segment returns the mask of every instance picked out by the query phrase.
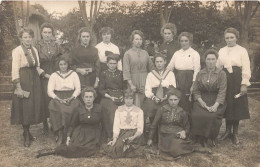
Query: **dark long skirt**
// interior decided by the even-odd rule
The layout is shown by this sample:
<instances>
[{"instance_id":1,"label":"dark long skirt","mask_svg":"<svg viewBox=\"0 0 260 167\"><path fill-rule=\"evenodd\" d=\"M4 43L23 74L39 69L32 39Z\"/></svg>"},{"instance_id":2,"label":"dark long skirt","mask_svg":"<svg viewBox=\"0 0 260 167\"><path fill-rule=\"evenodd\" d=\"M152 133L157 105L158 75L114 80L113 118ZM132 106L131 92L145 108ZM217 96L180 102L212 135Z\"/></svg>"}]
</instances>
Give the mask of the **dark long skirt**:
<instances>
[{"instance_id":1,"label":"dark long skirt","mask_svg":"<svg viewBox=\"0 0 260 167\"><path fill-rule=\"evenodd\" d=\"M175 75L176 79L177 88L182 92L182 96L180 100L179 105L180 106L186 111L189 113L191 112L192 104L189 100L190 89L192 85L193 81L193 77L194 71L192 70L174 70Z\"/></svg>"},{"instance_id":2,"label":"dark long skirt","mask_svg":"<svg viewBox=\"0 0 260 167\"><path fill-rule=\"evenodd\" d=\"M80 103L81 102L77 99L72 100L69 105L60 103L58 100L54 99L52 99L49 104L50 115L50 119L52 126L53 130L56 131L62 128L62 127L67 128L68 128L74 109L78 107ZM55 93L59 98L64 99L71 97L74 91L56 91Z\"/></svg>"},{"instance_id":3,"label":"dark long skirt","mask_svg":"<svg viewBox=\"0 0 260 167\"><path fill-rule=\"evenodd\" d=\"M225 68L224 71L226 72L227 76L227 93L226 97L227 101L227 107L224 116L227 120L238 120L249 119L250 117L248 106L248 100L247 95L244 95L238 98L234 98L234 96L240 93L241 84L242 78L242 71L240 67L237 67L233 66L233 73L229 73Z\"/></svg>"},{"instance_id":4,"label":"dark long skirt","mask_svg":"<svg viewBox=\"0 0 260 167\"><path fill-rule=\"evenodd\" d=\"M226 108L226 104L222 105L219 106L216 112L213 113L201 107L201 105L197 102L195 102L193 106L193 110L191 114L192 125L191 126L191 133L192 135L196 135L203 136L207 138L214 139L218 136L220 128L222 123L222 119L224 112ZM203 100L207 105L207 106L211 106L215 103L217 96L217 92L207 92L203 93L202 91L201 95Z\"/></svg>"},{"instance_id":5,"label":"dark long skirt","mask_svg":"<svg viewBox=\"0 0 260 167\"><path fill-rule=\"evenodd\" d=\"M102 128L102 140L107 141L108 137L110 140L113 136L113 128L115 112L118 107L119 106L123 104L124 103L120 103L116 104L110 99L106 98L102 98L100 104L102 106L106 109L103 116L104 120L103 121L104 126Z\"/></svg>"},{"instance_id":6,"label":"dark long skirt","mask_svg":"<svg viewBox=\"0 0 260 167\"><path fill-rule=\"evenodd\" d=\"M20 80L21 88L25 91L31 92L30 93L29 98L19 98L15 95L13 93L12 99L11 120L11 124L15 124L32 125L40 123L43 121L44 117L43 105L42 100L42 92L40 79L37 71L35 67L25 67L20 69Z\"/></svg>"},{"instance_id":7,"label":"dark long skirt","mask_svg":"<svg viewBox=\"0 0 260 167\"><path fill-rule=\"evenodd\" d=\"M123 140L134 135L136 133L136 129L132 129L128 130L120 130L120 133L116 142L113 147L106 144L103 145L103 149L104 151L109 157L114 158L122 158L126 157L130 158L137 157L142 157L144 154L144 146L142 146L143 138L143 136L141 136L135 139L129 144L125 143ZM127 148L124 152L124 147Z\"/></svg>"},{"instance_id":8,"label":"dark long skirt","mask_svg":"<svg viewBox=\"0 0 260 167\"><path fill-rule=\"evenodd\" d=\"M93 155L97 152L98 152L100 147L99 143L100 135L100 127L95 125L94 126L87 124L80 124L80 125L76 127L73 131L71 139L69 146L65 145L61 145L56 148L55 151L56 154L69 158L89 157Z\"/></svg>"},{"instance_id":9,"label":"dark long skirt","mask_svg":"<svg viewBox=\"0 0 260 167\"><path fill-rule=\"evenodd\" d=\"M194 149L192 145L189 142L179 138L178 137L176 134L182 130L177 126L176 127L172 133L164 133L160 131L159 134L159 141L158 146L160 151L164 153L166 153L174 157L178 157L178 156L190 153L194 151Z\"/></svg>"}]
</instances>

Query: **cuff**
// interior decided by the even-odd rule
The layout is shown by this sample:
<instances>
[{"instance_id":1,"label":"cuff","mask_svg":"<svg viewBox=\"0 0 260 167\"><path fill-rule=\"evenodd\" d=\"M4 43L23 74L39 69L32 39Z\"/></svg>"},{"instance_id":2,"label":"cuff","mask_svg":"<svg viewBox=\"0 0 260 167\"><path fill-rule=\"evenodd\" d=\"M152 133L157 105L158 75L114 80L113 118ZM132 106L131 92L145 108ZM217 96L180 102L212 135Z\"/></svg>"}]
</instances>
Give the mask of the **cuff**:
<instances>
[{"instance_id":1,"label":"cuff","mask_svg":"<svg viewBox=\"0 0 260 167\"><path fill-rule=\"evenodd\" d=\"M18 78L16 80L15 78L12 82L14 83L12 84L16 84L20 82L20 79Z\"/></svg>"},{"instance_id":2,"label":"cuff","mask_svg":"<svg viewBox=\"0 0 260 167\"><path fill-rule=\"evenodd\" d=\"M250 86L251 84L248 79L243 79L241 83L242 86L243 84L247 86Z\"/></svg>"}]
</instances>

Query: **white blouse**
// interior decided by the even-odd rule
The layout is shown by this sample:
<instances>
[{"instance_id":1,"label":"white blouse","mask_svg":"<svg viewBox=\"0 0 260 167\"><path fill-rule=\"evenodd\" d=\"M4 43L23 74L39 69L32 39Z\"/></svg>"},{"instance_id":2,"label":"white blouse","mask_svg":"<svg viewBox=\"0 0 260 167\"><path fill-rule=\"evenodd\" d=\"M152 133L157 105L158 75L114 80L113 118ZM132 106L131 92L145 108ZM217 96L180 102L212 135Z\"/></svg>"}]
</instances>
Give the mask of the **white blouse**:
<instances>
[{"instance_id":1,"label":"white blouse","mask_svg":"<svg viewBox=\"0 0 260 167\"><path fill-rule=\"evenodd\" d=\"M114 138L117 138L119 135L121 129L137 129L137 130L138 136L139 135L143 134L144 122L143 112L139 107L135 106L132 107L128 109L125 104L124 106L119 106L117 110L115 112L114 122L113 129ZM128 112L130 115L130 120L127 119Z\"/></svg>"},{"instance_id":2,"label":"white blouse","mask_svg":"<svg viewBox=\"0 0 260 167\"><path fill-rule=\"evenodd\" d=\"M19 72L20 68L25 67L29 67L29 64L23 50L22 46L21 45L12 50L12 81L16 80L20 78ZM40 68L39 56L38 58L38 52L36 48L32 47L33 48L35 53L36 53L37 60L33 60L34 62L37 61L38 61L38 67L37 65L36 69L39 75L43 72L45 71ZM31 49L29 49L29 52L31 52ZM31 58L33 59L33 57Z\"/></svg>"},{"instance_id":3,"label":"white blouse","mask_svg":"<svg viewBox=\"0 0 260 167\"><path fill-rule=\"evenodd\" d=\"M247 50L243 47L239 45L235 45L234 47L230 47L226 46L220 49L219 52L219 57L216 66L219 68L226 68L229 73L233 73L232 66L242 67L242 80L241 85L244 84L248 86L250 86L250 84L249 80L251 77L250 62Z\"/></svg>"},{"instance_id":4,"label":"white blouse","mask_svg":"<svg viewBox=\"0 0 260 167\"><path fill-rule=\"evenodd\" d=\"M189 49L185 50L181 49L175 52L170 62L167 67L167 69L172 70L176 69L179 70L193 70L194 72L193 77L193 81L195 81L197 74L200 70L200 57L199 53L192 48L190 47Z\"/></svg>"},{"instance_id":5,"label":"white blouse","mask_svg":"<svg viewBox=\"0 0 260 167\"><path fill-rule=\"evenodd\" d=\"M96 45L97 50L98 48L98 52L99 58L101 63L107 63L107 58L105 54L105 51L109 51L114 53L115 54L120 54L119 48L117 46L110 42L109 44L103 43L105 42L100 42L100 43ZM118 62L118 70L122 71L122 62L120 59Z\"/></svg>"},{"instance_id":6,"label":"white blouse","mask_svg":"<svg viewBox=\"0 0 260 167\"><path fill-rule=\"evenodd\" d=\"M75 72L71 70L69 72L65 74L61 74L59 71L55 72L52 74L51 75L48 82L48 93L49 97L53 98L57 97L56 96L54 92L55 91L67 91L74 90L74 92L72 96L76 97L80 94L81 90L81 87L79 78L76 72Z\"/></svg>"},{"instance_id":7,"label":"white blouse","mask_svg":"<svg viewBox=\"0 0 260 167\"><path fill-rule=\"evenodd\" d=\"M152 91L153 88L159 87L160 81L152 72L149 72L146 79L145 91L145 95L147 98L151 98L155 95L154 94ZM174 73L171 70L166 77L162 76L165 75L166 71L165 71L161 73L160 72L159 76L166 79L163 79L161 84L163 88L164 87L168 88L171 85L175 87L176 87L176 82Z\"/></svg>"}]
</instances>

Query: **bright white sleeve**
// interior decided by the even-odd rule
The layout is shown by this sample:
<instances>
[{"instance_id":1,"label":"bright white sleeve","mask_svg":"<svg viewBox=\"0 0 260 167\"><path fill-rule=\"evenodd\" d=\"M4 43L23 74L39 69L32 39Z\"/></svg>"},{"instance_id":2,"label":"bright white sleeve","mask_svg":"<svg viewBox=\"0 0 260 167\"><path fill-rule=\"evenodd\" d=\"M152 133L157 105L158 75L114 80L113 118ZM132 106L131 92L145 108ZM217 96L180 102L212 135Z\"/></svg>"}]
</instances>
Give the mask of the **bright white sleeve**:
<instances>
[{"instance_id":1,"label":"bright white sleeve","mask_svg":"<svg viewBox=\"0 0 260 167\"><path fill-rule=\"evenodd\" d=\"M81 87L79 78L77 73L75 72L73 72L73 83L74 81L75 90L73 94L73 95L76 99L77 95L78 97L81 92Z\"/></svg>"},{"instance_id":2,"label":"bright white sleeve","mask_svg":"<svg viewBox=\"0 0 260 167\"><path fill-rule=\"evenodd\" d=\"M177 54L177 50L172 57L166 69L171 70L169 71L173 71L175 67L175 58Z\"/></svg>"},{"instance_id":3,"label":"bright white sleeve","mask_svg":"<svg viewBox=\"0 0 260 167\"><path fill-rule=\"evenodd\" d=\"M152 75L153 75L150 71L150 74L149 72L146 79L145 90L145 96L148 98L152 98L154 95L152 91L152 85L150 84L154 83L152 81Z\"/></svg>"},{"instance_id":4,"label":"bright white sleeve","mask_svg":"<svg viewBox=\"0 0 260 167\"><path fill-rule=\"evenodd\" d=\"M34 49L34 51L36 54L37 61L38 65L36 68L37 71L39 76L44 72L44 70L40 68L40 65L38 53L37 49L33 47L32 49Z\"/></svg>"},{"instance_id":5,"label":"bright white sleeve","mask_svg":"<svg viewBox=\"0 0 260 167\"><path fill-rule=\"evenodd\" d=\"M243 50L241 53L242 73L242 80L241 85L244 84L248 86L250 86L251 85L249 81L249 80L251 77L250 62L247 50L244 47Z\"/></svg>"},{"instance_id":6,"label":"bright white sleeve","mask_svg":"<svg viewBox=\"0 0 260 167\"><path fill-rule=\"evenodd\" d=\"M53 73L50 77L48 83L48 90L47 91L49 92L47 92L49 96L50 97L54 99L56 96L54 92L56 83L55 79L56 81L55 77L55 73Z\"/></svg>"},{"instance_id":7,"label":"bright white sleeve","mask_svg":"<svg viewBox=\"0 0 260 167\"><path fill-rule=\"evenodd\" d=\"M169 78L170 85L174 86L176 89L176 81L174 73L171 71L170 71L167 77L168 78Z\"/></svg>"},{"instance_id":8,"label":"bright white sleeve","mask_svg":"<svg viewBox=\"0 0 260 167\"><path fill-rule=\"evenodd\" d=\"M138 113L137 128L137 132L136 132L138 135L139 136L143 134L144 124L143 110L139 109L140 111Z\"/></svg>"},{"instance_id":9,"label":"bright white sleeve","mask_svg":"<svg viewBox=\"0 0 260 167\"><path fill-rule=\"evenodd\" d=\"M18 49L14 49L12 52L12 81L14 81L20 79L19 71L21 66L21 56L17 50Z\"/></svg>"},{"instance_id":10,"label":"bright white sleeve","mask_svg":"<svg viewBox=\"0 0 260 167\"><path fill-rule=\"evenodd\" d=\"M120 114L118 108L115 112L114 122L113 129L113 138L118 138L120 131Z\"/></svg>"},{"instance_id":11,"label":"bright white sleeve","mask_svg":"<svg viewBox=\"0 0 260 167\"><path fill-rule=\"evenodd\" d=\"M194 68L193 81L197 80L196 79L196 77L198 73L200 70L200 56L198 52L196 51L195 50L194 57Z\"/></svg>"}]
</instances>

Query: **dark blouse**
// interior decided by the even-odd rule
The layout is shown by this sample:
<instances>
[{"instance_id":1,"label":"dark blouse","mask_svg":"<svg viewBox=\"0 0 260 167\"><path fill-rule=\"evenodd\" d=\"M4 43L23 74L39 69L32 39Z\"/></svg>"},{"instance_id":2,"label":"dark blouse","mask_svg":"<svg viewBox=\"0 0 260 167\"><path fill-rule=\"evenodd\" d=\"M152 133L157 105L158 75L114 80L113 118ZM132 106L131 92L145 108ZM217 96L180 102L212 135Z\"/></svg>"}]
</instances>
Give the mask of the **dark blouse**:
<instances>
[{"instance_id":1,"label":"dark blouse","mask_svg":"<svg viewBox=\"0 0 260 167\"><path fill-rule=\"evenodd\" d=\"M102 118L102 107L98 104L94 104L92 109L90 109L90 111L86 109L84 105L80 105L79 107L74 110L76 110L73 114L71 119L70 126L68 130L67 136L71 136L74 129L78 126L88 126L88 128L92 127L94 129L100 129ZM96 135L94 134L88 134L91 135Z\"/></svg>"},{"instance_id":2,"label":"dark blouse","mask_svg":"<svg viewBox=\"0 0 260 167\"><path fill-rule=\"evenodd\" d=\"M179 44L176 40L171 40L173 41L167 42L162 43L159 47L159 50L160 52L165 51L166 53L167 58L166 56L167 63L166 66L167 66L171 59L174 53L181 48Z\"/></svg>"},{"instance_id":3,"label":"dark blouse","mask_svg":"<svg viewBox=\"0 0 260 167\"><path fill-rule=\"evenodd\" d=\"M100 70L100 62L98 54L98 50L94 47L89 45L90 46L85 47L81 45L72 50L71 55L71 61L72 69L75 70L77 69L75 68L92 68L92 71L96 73L96 76L99 76Z\"/></svg>"},{"instance_id":4,"label":"dark blouse","mask_svg":"<svg viewBox=\"0 0 260 167\"><path fill-rule=\"evenodd\" d=\"M123 75L122 71L117 70L114 72L108 71L110 70L106 70L101 72L99 86L99 91L102 96L105 96L106 93L110 95L111 96L115 97L119 97L123 95Z\"/></svg>"},{"instance_id":5,"label":"dark blouse","mask_svg":"<svg viewBox=\"0 0 260 167\"><path fill-rule=\"evenodd\" d=\"M187 133L189 133L190 128L190 124L188 119L188 115L186 111L184 111L181 107L173 108L168 104L162 106L156 113L155 117L151 126L151 130L149 135L149 139L152 139L154 135L156 127L159 125L159 131L163 133L173 133L178 132L183 130Z\"/></svg>"}]
</instances>

